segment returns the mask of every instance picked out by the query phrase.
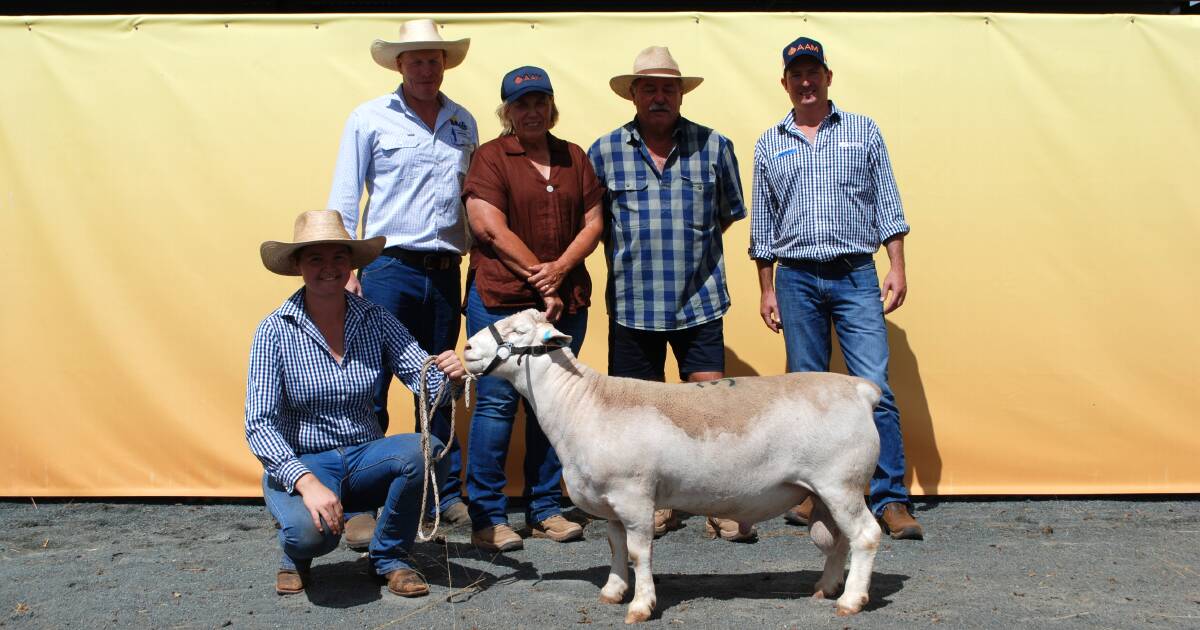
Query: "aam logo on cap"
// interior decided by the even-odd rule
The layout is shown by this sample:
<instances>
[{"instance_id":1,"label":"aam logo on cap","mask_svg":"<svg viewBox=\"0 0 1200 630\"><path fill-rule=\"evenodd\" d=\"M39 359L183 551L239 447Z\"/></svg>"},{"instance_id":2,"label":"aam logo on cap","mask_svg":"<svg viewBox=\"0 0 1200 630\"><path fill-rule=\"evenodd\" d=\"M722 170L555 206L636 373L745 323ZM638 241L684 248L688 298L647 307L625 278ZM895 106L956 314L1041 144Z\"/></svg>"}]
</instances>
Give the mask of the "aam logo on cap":
<instances>
[{"instance_id":1,"label":"aam logo on cap","mask_svg":"<svg viewBox=\"0 0 1200 630\"><path fill-rule=\"evenodd\" d=\"M821 48L811 43L806 43L798 46L793 46L789 48L787 52L788 56L795 55L797 52L805 50L821 54Z\"/></svg>"},{"instance_id":2,"label":"aam logo on cap","mask_svg":"<svg viewBox=\"0 0 1200 630\"><path fill-rule=\"evenodd\" d=\"M545 78L541 75L535 74L525 74L514 77L513 82L516 86L526 81L539 81Z\"/></svg>"}]
</instances>

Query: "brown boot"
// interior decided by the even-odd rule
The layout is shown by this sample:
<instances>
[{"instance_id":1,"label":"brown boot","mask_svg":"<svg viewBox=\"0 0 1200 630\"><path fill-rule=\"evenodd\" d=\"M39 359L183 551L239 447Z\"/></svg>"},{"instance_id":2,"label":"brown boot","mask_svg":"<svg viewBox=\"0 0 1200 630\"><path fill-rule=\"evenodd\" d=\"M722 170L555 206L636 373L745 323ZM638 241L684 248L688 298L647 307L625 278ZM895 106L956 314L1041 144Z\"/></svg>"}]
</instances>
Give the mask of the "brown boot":
<instances>
[{"instance_id":1,"label":"brown boot","mask_svg":"<svg viewBox=\"0 0 1200 630\"><path fill-rule=\"evenodd\" d=\"M429 591L428 585L422 576L412 569L399 569L389 573L385 576L387 581L388 589L393 594L404 597L419 597L427 595Z\"/></svg>"},{"instance_id":2,"label":"brown boot","mask_svg":"<svg viewBox=\"0 0 1200 630\"><path fill-rule=\"evenodd\" d=\"M809 525L813 507L813 497L810 495L799 504L786 511L783 516L786 522L793 525L802 526Z\"/></svg>"},{"instance_id":3,"label":"brown boot","mask_svg":"<svg viewBox=\"0 0 1200 630\"><path fill-rule=\"evenodd\" d=\"M749 542L757 539L757 531L756 527L752 525L747 533L744 534L740 532L739 525L737 521L730 519L724 519L710 516L706 517L705 534L707 538L714 539L719 535L722 539L735 542Z\"/></svg>"},{"instance_id":4,"label":"brown boot","mask_svg":"<svg viewBox=\"0 0 1200 630\"><path fill-rule=\"evenodd\" d=\"M673 509L662 509L654 511L654 538L658 538L668 532L682 527L682 523L675 514Z\"/></svg>"},{"instance_id":5,"label":"brown boot","mask_svg":"<svg viewBox=\"0 0 1200 630\"><path fill-rule=\"evenodd\" d=\"M893 539L904 539L923 540L923 528L909 512L908 508L905 504L898 502L892 502L885 505L880 521L884 528Z\"/></svg>"},{"instance_id":6,"label":"brown boot","mask_svg":"<svg viewBox=\"0 0 1200 630\"><path fill-rule=\"evenodd\" d=\"M566 519L560 515L555 515L531 526L532 538L546 538L560 543L583 538L583 528L579 525Z\"/></svg>"},{"instance_id":7,"label":"brown boot","mask_svg":"<svg viewBox=\"0 0 1200 630\"><path fill-rule=\"evenodd\" d=\"M506 522L472 532L471 541L474 546L483 550L493 552L505 552L523 549L523 540Z\"/></svg>"},{"instance_id":8,"label":"brown boot","mask_svg":"<svg viewBox=\"0 0 1200 630\"><path fill-rule=\"evenodd\" d=\"M307 571L302 572L298 570L280 569L277 573L276 592L280 595L288 595L302 593L305 589L308 575Z\"/></svg>"},{"instance_id":9,"label":"brown boot","mask_svg":"<svg viewBox=\"0 0 1200 630\"><path fill-rule=\"evenodd\" d=\"M459 501L453 504L441 513L440 519L443 524L448 524L454 526L464 525L470 523L470 518L467 507L463 502Z\"/></svg>"},{"instance_id":10,"label":"brown boot","mask_svg":"<svg viewBox=\"0 0 1200 630\"><path fill-rule=\"evenodd\" d=\"M373 513L367 512L358 514L346 522L343 535L343 539L349 548L358 551L364 551L368 549L376 527L376 519Z\"/></svg>"}]
</instances>

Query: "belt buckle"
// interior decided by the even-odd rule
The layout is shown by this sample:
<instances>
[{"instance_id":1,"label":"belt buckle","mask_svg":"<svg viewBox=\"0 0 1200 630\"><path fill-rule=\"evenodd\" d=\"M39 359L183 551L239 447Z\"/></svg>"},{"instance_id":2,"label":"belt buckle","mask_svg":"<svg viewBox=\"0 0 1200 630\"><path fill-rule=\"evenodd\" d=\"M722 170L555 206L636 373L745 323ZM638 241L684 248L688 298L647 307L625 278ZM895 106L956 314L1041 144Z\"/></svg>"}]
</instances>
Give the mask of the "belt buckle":
<instances>
[{"instance_id":1,"label":"belt buckle","mask_svg":"<svg viewBox=\"0 0 1200 630\"><path fill-rule=\"evenodd\" d=\"M422 256L422 266L428 270L444 270L446 266L446 260L442 257L436 254L427 253Z\"/></svg>"}]
</instances>

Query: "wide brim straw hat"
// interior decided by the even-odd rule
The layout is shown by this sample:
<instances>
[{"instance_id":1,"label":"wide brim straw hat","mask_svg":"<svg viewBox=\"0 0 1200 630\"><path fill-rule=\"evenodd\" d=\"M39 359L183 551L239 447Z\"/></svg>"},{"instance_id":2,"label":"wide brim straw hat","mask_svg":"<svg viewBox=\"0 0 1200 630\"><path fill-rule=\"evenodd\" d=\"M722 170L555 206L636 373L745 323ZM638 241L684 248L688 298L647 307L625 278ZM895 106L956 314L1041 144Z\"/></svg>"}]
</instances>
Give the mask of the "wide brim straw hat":
<instances>
[{"instance_id":1,"label":"wide brim straw hat","mask_svg":"<svg viewBox=\"0 0 1200 630\"><path fill-rule=\"evenodd\" d=\"M379 256L385 245L386 238L382 236L361 240L353 239L344 226L340 213L333 210L315 210L301 213L295 221L293 242L265 241L260 245L260 255L265 268L277 274L291 276L300 275L293 258L294 254L305 246L333 243L346 245L351 251L351 268L359 268L368 264Z\"/></svg>"},{"instance_id":2,"label":"wide brim straw hat","mask_svg":"<svg viewBox=\"0 0 1200 630\"><path fill-rule=\"evenodd\" d=\"M398 71L397 56L404 52L419 50L444 50L446 54L445 69L453 68L461 64L465 58L470 44L470 38L450 41L442 39L438 26L433 20L419 19L402 23L399 28L399 39L395 43L377 39L371 46L371 55L376 63L391 70Z\"/></svg>"},{"instance_id":3,"label":"wide brim straw hat","mask_svg":"<svg viewBox=\"0 0 1200 630\"><path fill-rule=\"evenodd\" d=\"M672 56L668 48L660 46L651 46L641 51L634 60L633 73L614 76L610 80L610 87L617 95L628 100L633 100L630 89L634 81L640 78L655 77L680 79L682 83L682 93L686 94L697 87L703 81L703 77L693 76L683 76L677 63Z\"/></svg>"}]
</instances>

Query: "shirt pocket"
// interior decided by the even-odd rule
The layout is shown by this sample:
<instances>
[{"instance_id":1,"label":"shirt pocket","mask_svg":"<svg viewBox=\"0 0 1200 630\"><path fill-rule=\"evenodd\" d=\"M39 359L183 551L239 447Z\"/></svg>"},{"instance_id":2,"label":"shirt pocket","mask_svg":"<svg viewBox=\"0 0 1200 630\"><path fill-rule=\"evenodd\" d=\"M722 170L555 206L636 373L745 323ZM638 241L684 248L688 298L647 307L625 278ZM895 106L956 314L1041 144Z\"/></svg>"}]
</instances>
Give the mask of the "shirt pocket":
<instances>
[{"instance_id":1,"label":"shirt pocket","mask_svg":"<svg viewBox=\"0 0 1200 630\"><path fill-rule=\"evenodd\" d=\"M374 152L374 167L377 175L391 175L402 178L411 177L416 173L419 167L419 163L424 153L421 149L422 144L421 139L414 135L378 134Z\"/></svg>"},{"instance_id":2,"label":"shirt pocket","mask_svg":"<svg viewBox=\"0 0 1200 630\"><path fill-rule=\"evenodd\" d=\"M691 228L701 231L706 231L715 225L716 193L717 184L714 176L710 173L705 172L700 174L682 175L679 179L681 187L681 197L682 205L680 211L684 213L684 219Z\"/></svg>"},{"instance_id":3,"label":"shirt pocket","mask_svg":"<svg viewBox=\"0 0 1200 630\"><path fill-rule=\"evenodd\" d=\"M835 150L833 162L835 179L845 194L856 197L864 195L870 188L870 159L866 148L859 143L839 143Z\"/></svg>"},{"instance_id":4,"label":"shirt pocket","mask_svg":"<svg viewBox=\"0 0 1200 630\"><path fill-rule=\"evenodd\" d=\"M636 228L642 224L642 215L648 204L646 197L649 183L644 176L617 178L610 182L608 186L612 201L611 212L615 229L627 229Z\"/></svg>"}]
</instances>

